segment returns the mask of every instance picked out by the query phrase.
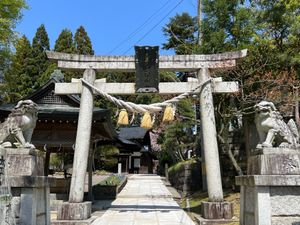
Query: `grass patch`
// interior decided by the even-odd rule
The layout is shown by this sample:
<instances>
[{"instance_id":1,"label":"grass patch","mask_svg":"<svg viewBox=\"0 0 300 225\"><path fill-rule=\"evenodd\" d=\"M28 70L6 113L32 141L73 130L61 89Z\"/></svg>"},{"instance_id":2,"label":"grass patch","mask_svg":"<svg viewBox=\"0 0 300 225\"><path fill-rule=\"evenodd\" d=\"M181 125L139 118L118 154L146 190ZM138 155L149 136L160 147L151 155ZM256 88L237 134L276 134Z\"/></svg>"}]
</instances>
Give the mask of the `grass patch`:
<instances>
[{"instance_id":1,"label":"grass patch","mask_svg":"<svg viewBox=\"0 0 300 225\"><path fill-rule=\"evenodd\" d=\"M193 218L195 217L195 214L198 215L201 213L201 202L206 201L208 201L208 196L207 192L199 191L192 194L189 198L190 208L186 210L187 205L186 204L186 198L183 198L180 203L181 207L187 211L189 215ZM224 192L224 200L231 202L233 202L234 206L234 217L235 219L239 219L240 209L240 193L233 192L232 190L227 190L225 191ZM229 223L226 225L239 225L239 222L231 222L233 223Z\"/></svg>"}]
</instances>

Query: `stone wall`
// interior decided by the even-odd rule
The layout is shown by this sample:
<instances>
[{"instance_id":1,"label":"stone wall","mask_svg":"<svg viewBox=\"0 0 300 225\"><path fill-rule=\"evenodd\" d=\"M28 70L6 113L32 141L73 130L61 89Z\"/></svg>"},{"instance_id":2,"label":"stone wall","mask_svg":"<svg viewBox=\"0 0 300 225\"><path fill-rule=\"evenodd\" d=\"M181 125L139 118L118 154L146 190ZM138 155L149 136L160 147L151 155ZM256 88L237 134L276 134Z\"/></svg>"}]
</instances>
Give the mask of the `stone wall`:
<instances>
[{"instance_id":1,"label":"stone wall","mask_svg":"<svg viewBox=\"0 0 300 225\"><path fill-rule=\"evenodd\" d=\"M200 190L202 185L201 170L200 162L192 161L188 161L184 162L181 162L172 167L169 168L169 180L173 187L174 187L181 193L185 196L190 194L198 190Z\"/></svg>"}]
</instances>

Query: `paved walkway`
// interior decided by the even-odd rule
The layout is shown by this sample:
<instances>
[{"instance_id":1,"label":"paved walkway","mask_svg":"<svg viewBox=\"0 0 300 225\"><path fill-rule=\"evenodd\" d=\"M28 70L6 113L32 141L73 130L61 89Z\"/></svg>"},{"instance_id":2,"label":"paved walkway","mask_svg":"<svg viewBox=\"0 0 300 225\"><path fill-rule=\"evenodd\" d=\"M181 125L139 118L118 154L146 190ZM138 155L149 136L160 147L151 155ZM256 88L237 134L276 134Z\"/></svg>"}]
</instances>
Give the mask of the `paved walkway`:
<instances>
[{"instance_id":1,"label":"paved walkway","mask_svg":"<svg viewBox=\"0 0 300 225\"><path fill-rule=\"evenodd\" d=\"M173 199L171 194L163 183L160 176L154 175L132 175L128 180L127 184L107 211L101 217L96 219L91 225L195 225L193 221L189 217L179 206Z\"/></svg>"}]
</instances>

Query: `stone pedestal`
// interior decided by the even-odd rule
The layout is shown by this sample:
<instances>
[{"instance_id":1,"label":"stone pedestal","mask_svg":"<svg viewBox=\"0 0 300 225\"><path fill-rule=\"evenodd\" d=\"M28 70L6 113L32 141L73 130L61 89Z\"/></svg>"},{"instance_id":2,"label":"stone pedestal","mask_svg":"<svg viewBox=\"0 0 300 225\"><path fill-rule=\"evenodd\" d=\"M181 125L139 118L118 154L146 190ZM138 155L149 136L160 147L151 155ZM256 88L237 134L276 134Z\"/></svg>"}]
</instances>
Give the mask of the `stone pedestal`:
<instances>
[{"instance_id":1,"label":"stone pedestal","mask_svg":"<svg viewBox=\"0 0 300 225\"><path fill-rule=\"evenodd\" d=\"M201 214L203 218L208 219L232 219L233 215L233 203L227 202L202 202L201 205Z\"/></svg>"},{"instance_id":2,"label":"stone pedestal","mask_svg":"<svg viewBox=\"0 0 300 225\"><path fill-rule=\"evenodd\" d=\"M5 149L0 149L0 156L3 157L5 164L4 170L5 178L3 181L2 187L9 187L6 189L10 191L11 198L10 201L12 213L11 214L18 225L50 225L50 202L49 198L50 194L49 187L48 178L43 176L43 156L39 151L32 149L24 149L20 148L16 149L12 148L7 148Z\"/></svg>"},{"instance_id":3,"label":"stone pedestal","mask_svg":"<svg viewBox=\"0 0 300 225\"><path fill-rule=\"evenodd\" d=\"M256 155L250 156L248 163L248 176L240 176L236 177L236 184L241 186L241 198L240 225L293 225L300 224L300 151L291 149L271 148L267 148L256 151Z\"/></svg>"},{"instance_id":4,"label":"stone pedestal","mask_svg":"<svg viewBox=\"0 0 300 225\"><path fill-rule=\"evenodd\" d=\"M92 223L95 219L96 218L91 218L91 212L92 204L91 202L73 203L66 202L62 204L58 207L58 209L57 220L52 221L51 224L54 225L88 225Z\"/></svg>"},{"instance_id":5,"label":"stone pedestal","mask_svg":"<svg viewBox=\"0 0 300 225\"><path fill-rule=\"evenodd\" d=\"M5 156L6 167L5 172L6 170L6 176L43 176L44 174L44 156L43 152L41 152L35 149L11 148L6 148L1 152L6 153L6 158Z\"/></svg>"},{"instance_id":6,"label":"stone pedestal","mask_svg":"<svg viewBox=\"0 0 300 225\"><path fill-rule=\"evenodd\" d=\"M222 202L202 202L201 205L201 217L197 217L198 224L203 225L223 224L227 224L233 222L234 222L233 217L234 210L233 205L233 203L224 201Z\"/></svg>"},{"instance_id":7,"label":"stone pedestal","mask_svg":"<svg viewBox=\"0 0 300 225\"><path fill-rule=\"evenodd\" d=\"M247 172L248 175L300 175L300 150L289 149L285 148L263 148L265 149L256 150L254 155L249 157L248 161Z\"/></svg>"}]
</instances>

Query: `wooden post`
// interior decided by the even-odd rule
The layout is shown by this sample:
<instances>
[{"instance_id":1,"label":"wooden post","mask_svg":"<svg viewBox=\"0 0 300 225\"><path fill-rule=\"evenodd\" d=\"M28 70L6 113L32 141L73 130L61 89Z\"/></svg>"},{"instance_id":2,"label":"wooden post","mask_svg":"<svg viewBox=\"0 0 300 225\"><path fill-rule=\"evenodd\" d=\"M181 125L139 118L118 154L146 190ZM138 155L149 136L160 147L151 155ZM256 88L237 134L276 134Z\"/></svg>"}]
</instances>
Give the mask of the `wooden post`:
<instances>
[{"instance_id":1,"label":"wooden post","mask_svg":"<svg viewBox=\"0 0 300 225\"><path fill-rule=\"evenodd\" d=\"M93 148L90 148L88 163L88 199L89 201L93 201L92 184L93 167L92 169L93 166L93 161L94 159L93 154L94 156L93 152L94 152Z\"/></svg>"},{"instance_id":2,"label":"wooden post","mask_svg":"<svg viewBox=\"0 0 300 225\"><path fill-rule=\"evenodd\" d=\"M217 139L216 125L215 120L213 100L212 93L212 88L210 83L207 83L200 93L200 108L201 116L202 136L202 140L204 152L205 161L207 177L207 182L209 201L216 202L223 201L223 194L221 178L219 158ZM209 68L203 68L199 70L198 75L199 83L210 79Z\"/></svg>"},{"instance_id":3,"label":"wooden post","mask_svg":"<svg viewBox=\"0 0 300 225\"><path fill-rule=\"evenodd\" d=\"M82 90L78 123L76 139L74 158L73 165L73 171L70 190L69 199L69 203L79 203L83 201L84 193L84 182L86 174L87 168L87 164L89 152L92 121L93 111L93 91L89 87L83 86ZM85 69L83 77L84 79L91 84L93 84L95 80L95 71L92 69Z\"/></svg>"},{"instance_id":4,"label":"wooden post","mask_svg":"<svg viewBox=\"0 0 300 225\"><path fill-rule=\"evenodd\" d=\"M210 201L223 201L223 195L221 182L219 158L216 136L216 132L212 92L219 93L232 93L238 91L238 82L222 82L222 79L218 79L206 85L200 95L202 127L203 139L203 144L207 175L207 182ZM246 56L247 50L241 51L207 55L185 55L163 56L159 56L159 70L164 71L198 71L198 80L190 82L164 83L159 83L159 94L180 94L198 87L199 83L210 79L209 69L228 68L236 66L236 60ZM78 81L70 84L57 83L55 89L55 94L78 94L82 93L75 151L72 181L69 202L81 202L83 198L84 179L86 170L88 154L93 104L93 91L82 85ZM95 79L95 70L100 71L121 71L126 72L135 71L135 58L132 56L90 56L52 52L46 52L49 59L57 60L59 68L85 70L84 77L89 83L94 84ZM102 79L95 83L95 85L99 89L109 94L124 94L130 95L135 93L135 84L131 83L106 83Z\"/></svg>"}]
</instances>

